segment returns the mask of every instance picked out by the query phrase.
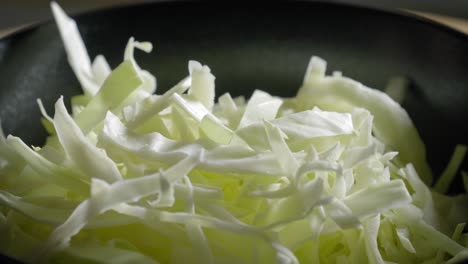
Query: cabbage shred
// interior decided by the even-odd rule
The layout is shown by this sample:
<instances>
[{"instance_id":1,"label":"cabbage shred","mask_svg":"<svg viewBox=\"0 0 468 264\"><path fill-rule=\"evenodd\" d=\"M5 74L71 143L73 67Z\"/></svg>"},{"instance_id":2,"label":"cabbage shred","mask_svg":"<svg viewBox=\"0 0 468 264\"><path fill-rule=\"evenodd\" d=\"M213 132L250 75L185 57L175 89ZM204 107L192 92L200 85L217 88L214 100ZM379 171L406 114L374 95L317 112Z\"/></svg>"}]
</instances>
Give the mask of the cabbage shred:
<instances>
[{"instance_id":1,"label":"cabbage shred","mask_svg":"<svg viewBox=\"0 0 468 264\"><path fill-rule=\"evenodd\" d=\"M58 98L53 118L48 115L39 101L45 127L50 134L44 146L30 148L18 137L0 135L0 252L27 262L74 263L409 263L430 263L453 262L468 256L468 235L463 232L468 213L466 194L452 197L431 191L427 184L431 182L431 174L426 162L424 146L407 113L387 95L339 74L326 76L326 61L313 56L296 98L280 98L257 89L249 100L226 93L215 102L215 77L208 66L192 60L188 65L188 76L162 94L156 94L156 78L137 64L133 56L134 49L151 52L152 44L130 38L125 51L124 61L112 71L101 54L91 63L74 21L66 15L55 2L52 7L72 67L85 92L73 98L71 115L65 107L63 98ZM435 188L445 191L466 151L461 145L447 173Z\"/></svg>"}]
</instances>

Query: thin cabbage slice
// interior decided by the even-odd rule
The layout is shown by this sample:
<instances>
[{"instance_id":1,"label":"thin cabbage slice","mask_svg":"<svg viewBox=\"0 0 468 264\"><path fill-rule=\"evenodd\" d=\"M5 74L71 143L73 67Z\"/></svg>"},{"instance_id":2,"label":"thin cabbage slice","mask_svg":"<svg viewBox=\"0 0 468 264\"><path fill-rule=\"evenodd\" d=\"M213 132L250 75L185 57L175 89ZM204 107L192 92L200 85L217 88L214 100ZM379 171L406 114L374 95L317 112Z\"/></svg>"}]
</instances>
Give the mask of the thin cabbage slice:
<instances>
[{"instance_id":1,"label":"thin cabbage slice","mask_svg":"<svg viewBox=\"0 0 468 264\"><path fill-rule=\"evenodd\" d=\"M242 116L241 115L241 111L229 93L225 93L218 98L218 104L220 111L219 109L220 114L224 116L227 120L230 128L234 128L238 126L239 123Z\"/></svg>"},{"instance_id":2,"label":"thin cabbage slice","mask_svg":"<svg viewBox=\"0 0 468 264\"><path fill-rule=\"evenodd\" d=\"M133 65L130 61L124 61L108 77L99 91L91 100L81 112L76 116L75 120L85 135L95 128L100 122L104 120L107 111L119 106L121 102L125 99L142 84L142 81Z\"/></svg>"},{"instance_id":3,"label":"thin cabbage slice","mask_svg":"<svg viewBox=\"0 0 468 264\"><path fill-rule=\"evenodd\" d=\"M451 159L447 167L442 174L438 179L434 187L435 190L441 193L445 193L447 192L451 182L452 182L455 176L458 169L463 161L464 158L468 150L468 146L462 145L457 145L455 149Z\"/></svg>"},{"instance_id":4,"label":"thin cabbage slice","mask_svg":"<svg viewBox=\"0 0 468 264\"><path fill-rule=\"evenodd\" d=\"M68 114L63 102L63 98L60 98L55 106L54 126L60 141L68 158L76 165L78 170L81 170L91 178L100 178L110 183L123 179L115 164L104 152L93 145L87 140L77 125Z\"/></svg>"},{"instance_id":5,"label":"thin cabbage slice","mask_svg":"<svg viewBox=\"0 0 468 264\"><path fill-rule=\"evenodd\" d=\"M396 229L397 235L401 244L407 251L411 253L415 253L416 251L410 240L410 236L408 228L402 227Z\"/></svg>"},{"instance_id":6,"label":"thin cabbage slice","mask_svg":"<svg viewBox=\"0 0 468 264\"><path fill-rule=\"evenodd\" d=\"M200 135L204 135L212 140L217 143L222 144L229 144L233 136L233 132L228 128L214 115L210 112L208 108L200 102L195 99L197 98L185 98L175 93L172 97L174 104L182 109L183 111L197 122L200 131Z\"/></svg>"},{"instance_id":7,"label":"thin cabbage slice","mask_svg":"<svg viewBox=\"0 0 468 264\"><path fill-rule=\"evenodd\" d=\"M186 77L181 81L162 95L158 96L152 96L147 98L139 104L135 105L133 108L129 106L126 112L124 109L124 116L126 113L126 118L129 127L134 128L142 125L149 119L154 115L158 114L161 111L168 107L170 103L169 99L175 94L181 94L188 90L190 86L191 82L191 77ZM140 107L144 105L146 107Z\"/></svg>"},{"instance_id":8,"label":"thin cabbage slice","mask_svg":"<svg viewBox=\"0 0 468 264\"><path fill-rule=\"evenodd\" d=\"M270 120L275 118L280 107L283 101L280 98L274 97L267 93L259 90L255 90L252 96L246 105L245 110L238 126L237 129L241 129L242 128L263 120Z\"/></svg>"},{"instance_id":9,"label":"thin cabbage slice","mask_svg":"<svg viewBox=\"0 0 468 264\"><path fill-rule=\"evenodd\" d=\"M194 142L199 137L199 133L196 125L197 121L193 120L187 113L187 112L181 109L177 105L172 105L171 110L171 115L172 127L171 131L168 136L172 136L173 139L175 139Z\"/></svg>"},{"instance_id":10,"label":"thin cabbage slice","mask_svg":"<svg viewBox=\"0 0 468 264\"><path fill-rule=\"evenodd\" d=\"M380 215L378 214L368 219L364 223L364 234L366 245L366 250L368 258L369 263L375 263L384 264L385 262L378 248L377 240L379 225L380 227Z\"/></svg>"},{"instance_id":11,"label":"thin cabbage slice","mask_svg":"<svg viewBox=\"0 0 468 264\"><path fill-rule=\"evenodd\" d=\"M204 105L208 110L212 111L214 105L215 95L215 83L214 85L215 78L211 71L209 67L205 65L201 65L198 61L189 61L189 65L188 65L191 78L191 86L189 92L193 97Z\"/></svg>"},{"instance_id":12,"label":"thin cabbage slice","mask_svg":"<svg viewBox=\"0 0 468 264\"><path fill-rule=\"evenodd\" d=\"M104 82L110 74L111 70L104 56L99 54L92 63L90 59L84 44L74 20L67 16L57 3L51 1L51 7L60 32L65 45L70 64L82 86L86 95L93 96L97 94ZM135 67L143 80L143 89L151 94L155 91L156 85L156 79L148 72L140 69L134 60L133 53L134 48L138 48L147 52L151 51L152 47L151 43L145 42L141 43L136 41L131 37L125 51L124 59L132 61Z\"/></svg>"},{"instance_id":13,"label":"thin cabbage slice","mask_svg":"<svg viewBox=\"0 0 468 264\"><path fill-rule=\"evenodd\" d=\"M186 224L187 233L190 239L195 250L200 253L198 260L202 263L206 263L208 264L213 263L213 257L206 237L200 225L189 223ZM186 211L191 214L195 214L195 205L193 201L193 187L189 177L185 176L184 180L188 190L186 200Z\"/></svg>"},{"instance_id":14,"label":"thin cabbage slice","mask_svg":"<svg viewBox=\"0 0 468 264\"><path fill-rule=\"evenodd\" d=\"M102 79L100 75L96 81L88 53L79 32L75 21L66 15L62 8L57 3L52 1L50 5L61 36L68 56L68 61L82 87L86 95L94 96L99 90L99 84Z\"/></svg>"},{"instance_id":15,"label":"thin cabbage slice","mask_svg":"<svg viewBox=\"0 0 468 264\"><path fill-rule=\"evenodd\" d=\"M361 217L378 214L392 208L396 208L401 207L411 202L411 197L406 189L402 180L393 180L385 183L373 185L366 189L364 189L347 196L344 200L345 204L351 208L356 216ZM380 196L384 199L379 199Z\"/></svg>"},{"instance_id":16,"label":"thin cabbage slice","mask_svg":"<svg viewBox=\"0 0 468 264\"><path fill-rule=\"evenodd\" d=\"M147 71L140 68L136 61L134 57L134 53L135 49L139 49L149 54L152 50L152 44L149 42L143 42L135 41L133 37L131 37L128 42L124 54L124 61L130 61L138 74L142 82L140 86L124 100L118 107L113 110L116 112L120 112L122 108L128 105L134 104L135 102L140 101L151 96L155 92L157 87L157 83L156 79L152 74Z\"/></svg>"},{"instance_id":17,"label":"thin cabbage slice","mask_svg":"<svg viewBox=\"0 0 468 264\"><path fill-rule=\"evenodd\" d=\"M266 134L270 147L271 151L277 156L279 165L281 166L285 175L295 175L298 168L299 164L295 157L289 148L286 143L283 135L279 129L267 121L264 121L264 125Z\"/></svg>"},{"instance_id":18,"label":"thin cabbage slice","mask_svg":"<svg viewBox=\"0 0 468 264\"><path fill-rule=\"evenodd\" d=\"M112 70L111 69L107 61L103 55L97 55L92 63L91 68L94 75L94 78L97 85L101 86L110 74Z\"/></svg>"},{"instance_id":19,"label":"thin cabbage slice","mask_svg":"<svg viewBox=\"0 0 468 264\"><path fill-rule=\"evenodd\" d=\"M232 130L227 127L217 118L213 114L209 114L204 116L200 123L200 129L203 135L217 143L223 145L228 145L233 140L234 134Z\"/></svg>"}]
</instances>

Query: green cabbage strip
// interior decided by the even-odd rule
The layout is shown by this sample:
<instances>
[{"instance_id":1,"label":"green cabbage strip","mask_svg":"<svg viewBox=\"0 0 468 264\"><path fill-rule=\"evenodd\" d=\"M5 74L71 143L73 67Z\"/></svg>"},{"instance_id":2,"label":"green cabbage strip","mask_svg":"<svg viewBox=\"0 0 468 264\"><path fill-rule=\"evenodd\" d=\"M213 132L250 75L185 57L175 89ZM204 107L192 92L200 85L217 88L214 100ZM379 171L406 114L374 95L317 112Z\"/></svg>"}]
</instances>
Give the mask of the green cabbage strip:
<instances>
[{"instance_id":1,"label":"green cabbage strip","mask_svg":"<svg viewBox=\"0 0 468 264\"><path fill-rule=\"evenodd\" d=\"M86 134L95 128L103 119L108 111L112 110L120 105L120 103L139 87L143 82L139 76L136 69L131 61L125 61L113 71L106 80L98 92L75 118L76 122L83 132Z\"/></svg>"},{"instance_id":2,"label":"green cabbage strip","mask_svg":"<svg viewBox=\"0 0 468 264\"><path fill-rule=\"evenodd\" d=\"M450 185L456 175L458 169L463 161L468 150L468 147L464 145L457 145L455 149L451 159L447 167L437 181L434 187L435 190L439 192L443 193L447 192Z\"/></svg>"},{"instance_id":3,"label":"green cabbage strip","mask_svg":"<svg viewBox=\"0 0 468 264\"><path fill-rule=\"evenodd\" d=\"M313 56L298 96L291 98L280 98L256 89L249 101L226 93L215 102L215 77L210 68L195 61L188 62L188 76L162 94L156 94L156 78L138 65L133 55L136 48L150 53L153 44L129 39L125 50L123 62L112 71L102 55L91 63L74 21L56 3L51 3L71 66L84 90L84 95L73 96L70 115L61 96L57 101L53 118L47 114L39 100L43 123L50 135L45 145L29 147L17 137L0 135L0 252L30 263L301 263L453 263L468 256L468 234L463 233L468 213L468 197L465 193L454 197L444 195L454 178L466 152L466 146L457 146L451 161L434 187L442 193L433 192L427 185L431 180L430 171L426 163L424 147L406 111L386 95L336 73L325 77L325 61ZM466 173L462 172L464 183L468 182Z\"/></svg>"}]
</instances>

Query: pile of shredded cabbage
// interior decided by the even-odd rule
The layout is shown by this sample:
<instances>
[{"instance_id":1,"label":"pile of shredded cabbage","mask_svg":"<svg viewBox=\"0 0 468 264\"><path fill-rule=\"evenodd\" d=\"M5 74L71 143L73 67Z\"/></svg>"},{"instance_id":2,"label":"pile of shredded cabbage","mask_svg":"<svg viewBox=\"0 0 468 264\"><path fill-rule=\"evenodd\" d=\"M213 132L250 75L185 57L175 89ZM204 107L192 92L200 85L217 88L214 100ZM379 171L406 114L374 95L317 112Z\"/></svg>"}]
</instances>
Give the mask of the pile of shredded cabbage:
<instances>
[{"instance_id":1,"label":"pile of shredded cabbage","mask_svg":"<svg viewBox=\"0 0 468 264\"><path fill-rule=\"evenodd\" d=\"M0 135L0 252L28 262L71 263L379 263L451 263L468 256L468 234L463 232L468 215L468 200L466 195L451 197L440 194L447 190L467 150L466 146L458 146L447 169L434 186L440 193L432 192L427 186L433 180L425 159L425 148L407 113L385 93L369 88L336 72L330 76L325 75L326 63L318 57L312 57L301 88L295 98L280 98L257 89L248 101L243 97L232 98L229 93L221 95L215 104L215 78L209 67L192 60L188 65L189 75L163 94L156 94L156 78L138 66L133 55L136 48L150 53L153 45L130 38L121 64L112 71L101 54L91 63L74 21L65 14L55 2L51 4L68 56L69 62L85 92L71 99L71 114L66 111L63 98L57 99L54 117L48 115L39 100L43 124L50 134L44 146L31 148L17 137ZM467 186L468 176L463 174Z\"/></svg>"}]
</instances>

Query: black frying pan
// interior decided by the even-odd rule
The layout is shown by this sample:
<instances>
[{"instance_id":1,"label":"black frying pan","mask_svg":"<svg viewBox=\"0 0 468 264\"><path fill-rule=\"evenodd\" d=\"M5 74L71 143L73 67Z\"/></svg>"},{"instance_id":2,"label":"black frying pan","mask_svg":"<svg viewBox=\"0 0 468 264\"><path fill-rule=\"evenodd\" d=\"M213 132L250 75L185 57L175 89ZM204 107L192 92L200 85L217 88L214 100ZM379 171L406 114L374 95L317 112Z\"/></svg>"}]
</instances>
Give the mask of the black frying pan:
<instances>
[{"instance_id":1,"label":"black frying pan","mask_svg":"<svg viewBox=\"0 0 468 264\"><path fill-rule=\"evenodd\" d=\"M92 58L102 52L114 68L122 60L124 48L129 37L153 42L155 49L150 55L138 53L137 59L142 67L157 75L159 92L169 88L187 74L187 60L195 59L210 66L215 75L218 95L228 91L234 95L250 95L254 89L262 89L279 96L294 96L300 84L310 56L318 55L327 60L330 70L337 70L372 87L383 88L390 77L405 75L411 80L410 92L402 104L409 112L427 146L428 160L436 176L442 171L457 143L468 144L468 39L466 35L429 21L411 16L358 7L320 3L281 3L258 7L245 3L228 4L175 2L177 3L158 3L106 10L77 16L77 23ZM24 138L27 143L41 145L46 135L39 122L40 115L35 99L41 97L49 113L53 113L53 104L61 94L67 98L80 92L79 85L67 63L65 52L56 26L52 23L45 23L0 40L0 115L6 135L10 133ZM452 192L460 191L461 179L453 184Z\"/></svg>"}]
</instances>

